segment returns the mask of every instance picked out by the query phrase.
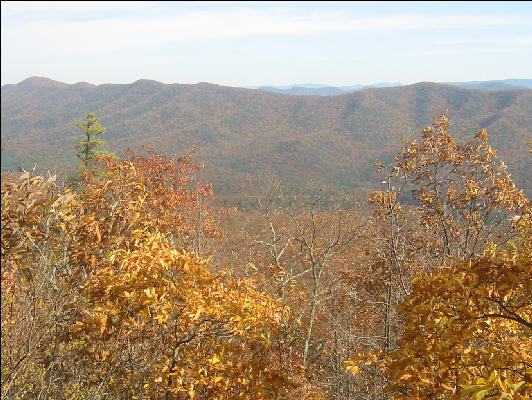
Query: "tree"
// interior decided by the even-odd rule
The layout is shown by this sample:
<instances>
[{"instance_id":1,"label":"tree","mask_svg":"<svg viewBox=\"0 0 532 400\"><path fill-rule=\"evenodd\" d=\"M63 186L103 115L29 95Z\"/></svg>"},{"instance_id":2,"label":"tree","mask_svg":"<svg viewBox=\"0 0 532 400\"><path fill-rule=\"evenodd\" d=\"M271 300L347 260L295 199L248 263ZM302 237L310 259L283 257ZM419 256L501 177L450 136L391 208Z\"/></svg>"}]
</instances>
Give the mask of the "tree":
<instances>
[{"instance_id":1,"label":"tree","mask_svg":"<svg viewBox=\"0 0 532 400\"><path fill-rule=\"evenodd\" d=\"M178 399L190 398L249 399L275 398L289 384L285 375L271 365L269 346L279 330L286 311L282 305L271 298L254 290L251 282L231 278L227 271L214 273L209 263L171 245L165 236L155 230L153 232L136 230L133 244L126 250L116 250L108 253L83 289L83 309L70 338L89 344L73 358L87 366L87 382L115 395L119 399L128 399L132 397Z\"/></svg>"},{"instance_id":2,"label":"tree","mask_svg":"<svg viewBox=\"0 0 532 400\"><path fill-rule=\"evenodd\" d=\"M196 249L195 243L199 234L206 238L216 237L219 233L212 216L204 210L200 222L194 217L201 201L214 195L210 185L194 184L192 175L202 169L194 163L189 155L172 158L148 148L145 156L128 151L124 152L128 159L116 160L110 157L99 158L98 165L102 168L98 176L87 171L83 176L82 192L80 200L84 206L84 219L70 230L73 244L70 255L72 262L80 265L88 271L92 268L92 259L99 259L103 252L129 246L135 230L151 228L155 223L160 232L164 232L175 246L192 251Z\"/></svg>"},{"instance_id":3,"label":"tree","mask_svg":"<svg viewBox=\"0 0 532 400\"><path fill-rule=\"evenodd\" d=\"M398 348L384 356L379 362L379 367L385 371L390 383L388 389L399 399L457 399L470 396L474 399L526 399L532 396L532 305L532 214L529 208L514 224L519 235L515 243L510 243L506 249L497 251L493 245L487 249L482 257L469 261L458 260L452 264L436 269L430 274L416 277L413 290L398 310L406 314L404 334L398 343ZM360 370L356 359L346 363L354 371Z\"/></svg>"},{"instance_id":4,"label":"tree","mask_svg":"<svg viewBox=\"0 0 532 400\"><path fill-rule=\"evenodd\" d=\"M219 268L183 248L195 246L197 224L201 224L201 234L215 233L216 229L205 215L190 226L188 219L198 205L198 198L212 194L206 187L197 193L198 185L192 186L191 172L197 169L189 157L169 159L152 151L147 157L131 154L128 160L98 159L103 168L97 175L85 170L80 193L53 194L49 189L54 180L27 175L2 180L2 397L16 398L115 399L147 398L154 399L276 399L297 383L278 367L270 349L290 311L281 302L256 290L252 280L234 278L230 269Z\"/></svg>"},{"instance_id":5,"label":"tree","mask_svg":"<svg viewBox=\"0 0 532 400\"><path fill-rule=\"evenodd\" d=\"M458 145L448 132L450 122L445 114L434 115L434 125L423 130L421 138L406 144L396 159L396 164L385 168L378 162L378 168L386 173L383 182L386 190L374 192L369 200L375 207L375 214L382 223L380 238L375 240L377 253L388 271L389 277L385 318L385 344L381 350L366 354L360 353L345 363L352 372L372 370L385 374L389 389L399 398L459 398L460 394L474 393L475 400L498 392L488 385L499 385L502 392L514 392L528 380L530 361L522 350L530 347L530 258L530 223L530 203L514 185L503 163L498 161L495 150L489 145L486 130L480 130L464 145ZM395 337L390 336L390 311L404 313L403 320L395 318ZM400 204L409 188L412 195L410 205ZM393 309L390 302L393 297L400 306ZM520 234L517 248L510 241ZM393 296L390 289L395 287L397 296Z\"/></svg>"},{"instance_id":6,"label":"tree","mask_svg":"<svg viewBox=\"0 0 532 400\"><path fill-rule=\"evenodd\" d=\"M464 145L458 144L448 132L450 121L443 112L434 116L433 126L424 129L420 138L406 144L396 158L395 164L384 168L379 162L376 167L383 172L384 190L374 192L368 200L375 208L375 217L378 222L377 228L380 233L374 241L375 249L388 275L386 300L385 335L384 349L389 350L393 347L390 335L392 311L391 297L399 299L399 303L409 292L409 281L413 274L427 271L446 262L451 258L476 258L488 244L502 245L516 233L510 226L512 214L519 213L526 202L525 196L515 186L503 163L498 161L495 150L489 145L487 132L481 129ZM412 190L410 205L401 204L408 190ZM393 296L394 289L399 292Z\"/></svg>"},{"instance_id":7,"label":"tree","mask_svg":"<svg viewBox=\"0 0 532 400\"><path fill-rule=\"evenodd\" d=\"M300 196L293 205L284 194L280 183L275 177L270 177L259 186L261 193L256 194L257 208L246 229L250 235L251 262L248 267L263 289L289 306L293 317L284 321L283 334L275 345L281 365L289 371L296 371L301 374L300 381L316 395L320 391L329 398L341 398L346 395L353 395L353 391L347 392L345 378L350 378L342 368L342 353L349 340L347 333L349 329L342 330L342 324L351 320L345 316L351 312L352 300L341 273L353 266L353 259L364 232L362 218L349 202L330 199L324 189L318 187L311 196ZM302 390L290 393L290 398L305 398Z\"/></svg>"},{"instance_id":8,"label":"tree","mask_svg":"<svg viewBox=\"0 0 532 400\"><path fill-rule=\"evenodd\" d=\"M76 365L69 361L71 345L65 340L71 327L73 300L83 282L72 277L78 276L68 263L67 226L74 216L71 212L72 193L58 193L54 187L55 176L45 178L25 172L18 176L3 173L1 191L1 273L1 359L2 363L1 382L2 398L35 399L46 399L54 396L58 391L66 394L75 378L70 381L67 377L76 377Z\"/></svg>"},{"instance_id":9,"label":"tree","mask_svg":"<svg viewBox=\"0 0 532 400\"><path fill-rule=\"evenodd\" d=\"M214 269L208 260L198 258L187 250L195 245L197 224L201 222L203 235L216 235L216 228L208 217L191 223L188 218L200 204L198 198L212 193L204 188L198 196L198 186L192 186L192 174L199 169L188 156L170 159L151 150L147 157L130 153L129 159L117 161L105 157L100 160L104 167L97 176L88 173L80 199L83 209L71 230L71 262L88 276L81 292L77 324L73 329L71 339L90 344L74 356L87 372L85 380L91 388L99 387L119 398L145 397L154 399L209 398L272 398L289 386L286 376L270 362L270 343L277 335L288 310L270 297L256 291L251 281L234 279L228 271Z\"/></svg>"},{"instance_id":10,"label":"tree","mask_svg":"<svg viewBox=\"0 0 532 400\"><path fill-rule=\"evenodd\" d=\"M506 169L505 164L498 160L495 149L490 146L486 129L478 130L474 137L463 145L458 144L448 132L450 122L445 113L434 115L433 126L423 129L420 140L415 140L404 147L396 159L396 163L392 170L393 174L412 188L412 200L418 204L417 210L421 213L421 223L429 236L437 239L433 254L440 262L449 256L468 259L479 255L488 243L502 245L515 233L511 227L509 215L520 212L526 201L521 191L517 189Z\"/></svg>"},{"instance_id":11,"label":"tree","mask_svg":"<svg viewBox=\"0 0 532 400\"><path fill-rule=\"evenodd\" d=\"M110 156L114 155L103 148L105 142L97 137L106 132L106 128L102 127L94 113L90 113L85 116L86 121L77 121L76 125L78 126L84 135L84 139L75 141L78 159L79 158L83 168L88 169L94 162L96 156Z\"/></svg>"}]
</instances>

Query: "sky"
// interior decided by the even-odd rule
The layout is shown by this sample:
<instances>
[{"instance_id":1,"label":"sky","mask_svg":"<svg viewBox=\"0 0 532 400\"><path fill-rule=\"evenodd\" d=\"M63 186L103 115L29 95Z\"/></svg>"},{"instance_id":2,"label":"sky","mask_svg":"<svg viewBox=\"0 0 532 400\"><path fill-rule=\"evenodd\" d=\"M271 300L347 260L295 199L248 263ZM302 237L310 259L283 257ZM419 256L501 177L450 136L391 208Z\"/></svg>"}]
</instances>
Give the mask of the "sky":
<instances>
[{"instance_id":1,"label":"sky","mask_svg":"<svg viewBox=\"0 0 532 400\"><path fill-rule=\"evenodd\" d=\"M88 82L93 84L114 83L131 83L140 79L150 79L165 83L188 83L207 82L230 86L285 85L311 83L338 86L384 82L416 83L421 81L450 82L532 78L532 2L185 2L19 2L1 1L1 84L16 84L31 76L40 76L67 83Z\"/></svg>"}]
</instances>

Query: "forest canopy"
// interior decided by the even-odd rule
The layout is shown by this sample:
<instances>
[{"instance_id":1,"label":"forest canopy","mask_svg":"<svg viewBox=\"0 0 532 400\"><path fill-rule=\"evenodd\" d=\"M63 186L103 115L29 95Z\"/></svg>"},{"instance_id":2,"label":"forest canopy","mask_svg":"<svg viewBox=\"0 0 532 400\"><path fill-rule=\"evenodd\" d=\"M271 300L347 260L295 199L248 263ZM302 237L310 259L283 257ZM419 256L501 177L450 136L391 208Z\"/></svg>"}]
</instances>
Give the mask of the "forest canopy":
<instances>
[{"instance_id":1,"label":"forest canopy","mask_svg":"<svg viewBox=\"0 0 532 400\"><path fill-rule=\"evenodd\" d=\"M295 199L272 175L257 184L249 201L256 204L251 212L216 206L212 186L198 182L199 167L190 154L173 158L149 148L142 154L129 151L119 158L93 153L80 160L85 166L73 185L29 172L3 174L1 186L2 349L1 392L5 399L527 399L532 396L532 205L515 185L489 142L485 129L461 145L450 132L447 114L438 114L417 139L407 141L390 166L376 162L382 188L372 193L364 204L331 197L323 187Z\"/></svg>"}]
</instances>

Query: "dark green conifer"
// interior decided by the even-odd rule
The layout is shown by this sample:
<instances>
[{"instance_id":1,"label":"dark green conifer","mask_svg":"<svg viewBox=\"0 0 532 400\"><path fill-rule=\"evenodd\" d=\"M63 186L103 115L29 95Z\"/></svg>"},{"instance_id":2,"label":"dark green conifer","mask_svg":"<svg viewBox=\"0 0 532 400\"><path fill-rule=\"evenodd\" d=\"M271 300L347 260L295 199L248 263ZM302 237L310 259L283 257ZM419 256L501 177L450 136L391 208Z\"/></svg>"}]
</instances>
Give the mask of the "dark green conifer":
<instances>
[{"instance_id":1,"label":"dark green conifer","mask_svg":"<svg viewBox=\"0 0 532 400\"><path fill-rule=\"evenodd\" d=\"M77 121L76 125L80 128L84 135L84 139L75 141L78 159L79 158L83 168L90 168L95 159L95 156L101 155L106 156L114 156L114 154L109 152L103 148L105 142L97 137L106 132L106 128L102 127L94 113L90 113L85 116L86 121Z\"/></svg>"}]
</instances>

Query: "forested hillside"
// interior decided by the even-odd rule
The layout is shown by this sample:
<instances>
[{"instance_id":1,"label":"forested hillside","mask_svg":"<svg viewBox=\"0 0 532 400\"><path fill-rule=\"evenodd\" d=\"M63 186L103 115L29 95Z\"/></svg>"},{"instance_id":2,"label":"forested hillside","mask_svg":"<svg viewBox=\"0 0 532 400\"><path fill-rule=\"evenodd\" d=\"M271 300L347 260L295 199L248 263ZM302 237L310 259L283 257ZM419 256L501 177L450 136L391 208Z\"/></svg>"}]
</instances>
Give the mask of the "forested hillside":
<instances>
[{"instance_id":1,"label":"forested hillside","mask_svg":"<svg viewBox=\"0 0 532 400\"><path fill-rule=\"evenodd\" d=\"M451 134L448 116L436 114L431 125L402 146L391 164L376 163L376 189L361 203L332 198L326 187L296 196L272 175L255 183L252 211L216 206L212 187L196 180L201 167L187 153L173 159L152 149L142 154L128 152L120 159L105 155L98 138L106 132L92 113L77 125L88 135L78 148L80 167L74 179L66 182L30 171L1 174L1 394L3 399L149 400L358 400L459 400L530 399L532 395L532 204L515 185L484 130L476 130L460 141Z\"/></svg>"},{"instance_id":2,"label":"forested hillside","mask_svg":"<svg viewBox=\"0 0 532 400\"><path fill-rule=\"evenodd\" d=\"M531 194L529 172L532 168L526 146L532 139L532 90L527 89L490 92L464 89L448 85L425 83L393 88L377 88L336 96L291 96L257 90L227 87L203 83L194 85L166 84L145 80L123 85L107 84L96 86L85 83L70 85L41 78L30 78L18 84L2 86L2 170L14 170L19 164L28 167L39 161L38 168L61 170L76 163L72 141L80 135L74 123L88 112L94 112L107 129L106 137L107 147L118 154L127 148L139 150L142 144L149 144L159 151L181 153L195 146L201 148L195 159L206 165L204 180L212 182L219 198L234 204L239 204L239 193L247 184L249 175L253 180L268 171L280 176L290 188L308 191L312 182L327 183L339 193L366 193L376 178L372 165L378 159L388 162L400 148L402 138L412 137L431 122L432 113L447 110L453 124L450 128L458 138L464 138L466 134L481 128L488 129L492 143L508 167L517 185Z\"/></svg>"}]
</instances>

